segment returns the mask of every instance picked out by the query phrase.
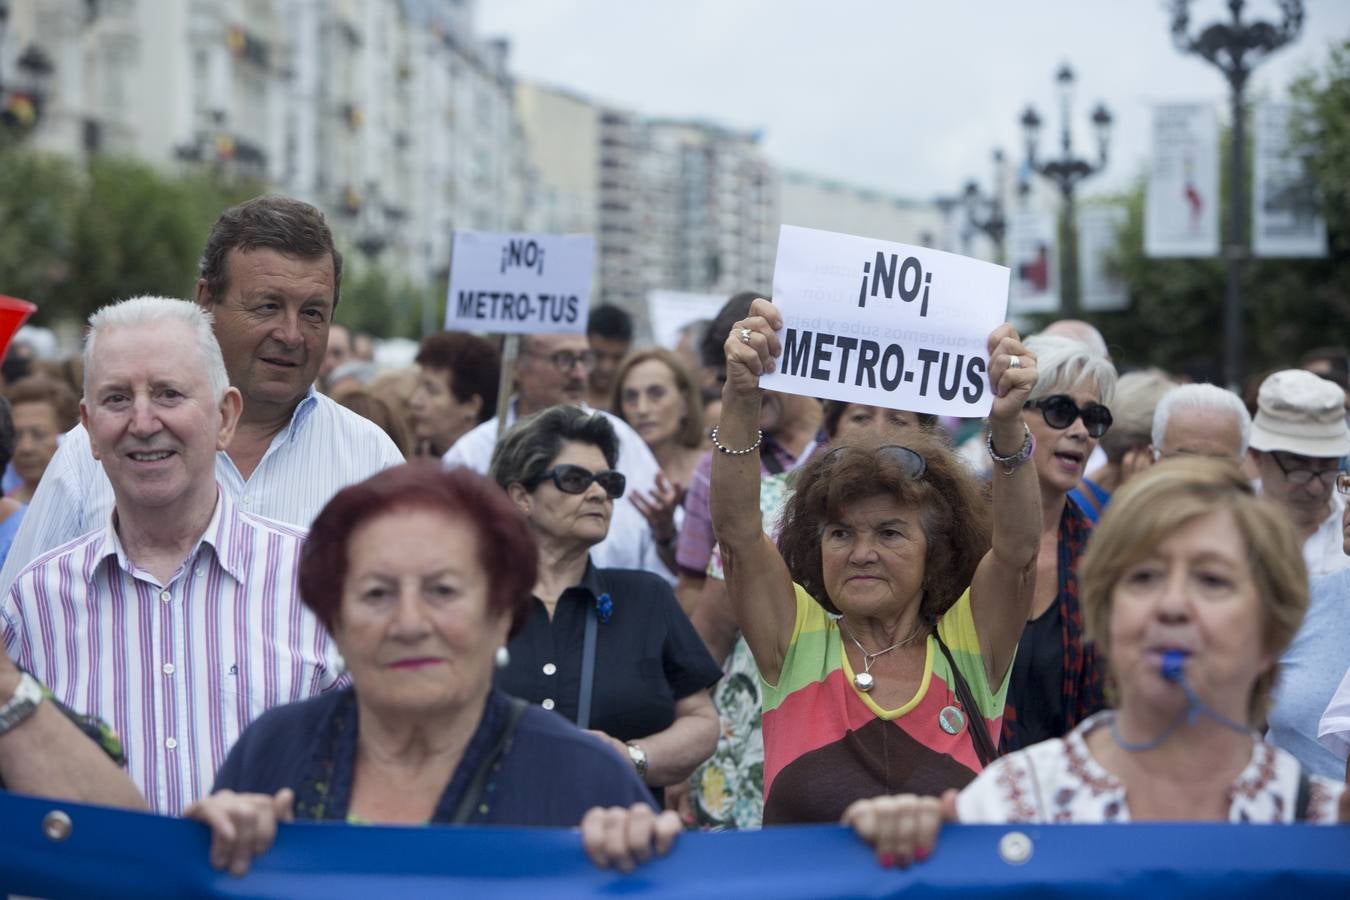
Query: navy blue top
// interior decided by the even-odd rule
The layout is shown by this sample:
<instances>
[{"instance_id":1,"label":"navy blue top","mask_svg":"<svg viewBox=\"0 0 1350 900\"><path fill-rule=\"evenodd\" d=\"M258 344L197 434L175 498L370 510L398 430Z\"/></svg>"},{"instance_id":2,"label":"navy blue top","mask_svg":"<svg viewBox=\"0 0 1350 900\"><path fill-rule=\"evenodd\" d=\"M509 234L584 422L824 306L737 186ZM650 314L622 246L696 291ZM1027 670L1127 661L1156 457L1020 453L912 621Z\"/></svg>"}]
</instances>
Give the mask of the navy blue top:
<instances>
[{"instance_id":1,"label":"navy blue top","mask_svg":"<svg viewBox=\"0 0 1350 900\"><path fill-rule=\"evenodd\" d=\"M493 769L469 824L508 826L577 827L586 811L595 806L629 806L637 802L651 803L651 795L630 764L601 742L554 714L533 706L523 710L514 734ZM346 821L349 809L356 747L357 711L354 689L350 688L268 710L245 730L218 771L213 789L272 794L287 786L296 792L295 818ZM496 744L509 714L510 700L495 688L489 695L480 722L432 817L432 822L449 823L481 761Z\"/></svg>"}]
</instances>

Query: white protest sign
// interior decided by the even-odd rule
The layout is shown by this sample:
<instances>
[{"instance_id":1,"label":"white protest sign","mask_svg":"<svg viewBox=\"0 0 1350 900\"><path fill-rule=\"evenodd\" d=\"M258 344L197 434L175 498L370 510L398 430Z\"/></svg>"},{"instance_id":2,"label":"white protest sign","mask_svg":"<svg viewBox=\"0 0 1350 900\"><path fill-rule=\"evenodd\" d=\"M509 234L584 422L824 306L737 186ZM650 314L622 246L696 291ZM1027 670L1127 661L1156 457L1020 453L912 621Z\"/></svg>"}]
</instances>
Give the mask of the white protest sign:
<instances>
[{"instance_id":1,"label":"white protest sign","mask_svg":"<svg viewBox=\"0 0 1350 900\"><path fill-rule=\"evenodd\" d=\"M681 292L654 289L647 294L648 315L655 344L674 350L679 340L679 333L682 328L696 321L714 318L728 298L723 295Z\"/></svg>"},{"instance_id":2,"label":"white protest sign","mask_svg":"<svg viewBox=\"0 0 1350 900\"><path fill-rule=\"evenodd\" d=\"M525 334L536 333L585 333L595 250L595 239L589 235L507 234L465 231L455 233L445 321L448 330Z\"/></svg>"},{"instance_id":3,"label":"white protest sign","mask_svg":"<svg viewBox=\"0 0 1350 900\"><path fill-rule=\"evenodd\" d=\"M774 301L785 318L779 336L784 349L774 372L760 379L765 389L926 413L976 417L986 416L993 401L987 373L987 337L1006 317L1009 274L1008 268L927 248L786 225L781 228L774 275Z\"/></svg>"}]
</instances>

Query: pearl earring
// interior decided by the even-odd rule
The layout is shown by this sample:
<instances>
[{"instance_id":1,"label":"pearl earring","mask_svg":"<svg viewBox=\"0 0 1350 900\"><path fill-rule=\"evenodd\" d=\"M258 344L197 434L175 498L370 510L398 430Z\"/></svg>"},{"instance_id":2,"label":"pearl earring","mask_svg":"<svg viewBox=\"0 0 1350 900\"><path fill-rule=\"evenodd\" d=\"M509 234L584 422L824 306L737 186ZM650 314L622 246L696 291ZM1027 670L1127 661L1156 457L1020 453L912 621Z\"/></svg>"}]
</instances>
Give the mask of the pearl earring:
<instances>
[{"instance_id":1,"label":"pearl earring","mask_svg":"<svg viewBox=\"0 0 1350 900\"><path fill-rule=\"evenodd\" d=\"M496 668L500 669L504 669L510 665L510 654L508 649L504 644L496 649L494 660Z\"/></svg>"}]
</instances>

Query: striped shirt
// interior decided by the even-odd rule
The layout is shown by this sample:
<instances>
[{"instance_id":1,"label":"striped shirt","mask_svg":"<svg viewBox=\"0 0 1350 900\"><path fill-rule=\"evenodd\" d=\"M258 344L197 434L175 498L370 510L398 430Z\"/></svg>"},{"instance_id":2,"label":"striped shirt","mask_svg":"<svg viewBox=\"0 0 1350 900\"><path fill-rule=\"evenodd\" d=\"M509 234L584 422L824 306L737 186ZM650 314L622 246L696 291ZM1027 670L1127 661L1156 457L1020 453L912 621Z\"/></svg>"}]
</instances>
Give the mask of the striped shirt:
<instances>
[{"instance_id":1,"label":"striped shirt","mask_svg":"<svg viewBox=\"0 0 1350 900\"><path fill-rule=\"evenodd\" d=\"M292 414L291 422L276 435L253 473L246 480L225 451L217 453L216 480L223 490L250 513L308 529L317 513L338 490L405 460L391 439L376 425L311 389ZM0 573L0 586L7 590L21 570L40 555L100 527L108 520L114 505L114 493L102 467L93 457L87 432L79 424L65 436L41 480Z\"/></svg>"},{"instance_id":2,"label":"striped shirt","mask_svg":"<svg viewBox=\"0 0 1350 900\"><path fill-rule=\"evenodd\" d=\"M155 811L173 815L210 791L215 772L245 727L266 709L312 696L339 685L342 662L326 631L299 599L295 578L305 533L293 527L240 512L223 490L209 525L178 571L164 584L129 561L110 516L105 525L47 554L22 571L0 607L6 650L68 706L108 721L124 742L130 775Z\"/></svg>"}]
</instances>

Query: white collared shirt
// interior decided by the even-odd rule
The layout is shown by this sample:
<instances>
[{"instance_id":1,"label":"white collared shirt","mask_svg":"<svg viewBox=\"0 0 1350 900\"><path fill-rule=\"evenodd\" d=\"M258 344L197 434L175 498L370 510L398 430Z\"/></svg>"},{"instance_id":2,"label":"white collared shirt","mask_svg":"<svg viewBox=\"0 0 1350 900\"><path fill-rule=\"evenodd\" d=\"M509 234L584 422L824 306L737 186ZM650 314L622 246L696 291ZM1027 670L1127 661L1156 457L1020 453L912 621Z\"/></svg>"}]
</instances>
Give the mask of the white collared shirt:
<instances>
[{"instance_id":1,"label":"white collared shirt","mask_svg":"<svg viewBox=\"0 0 1350 900\"><path fill-rule=\"evenodd\" d=\"M1344 551L1342 520L1345 503L1341 494L1334 490L1331 495L1331 512L1315 532L1306 539L1303 546L1303 553L1310 579L1350 568L1350 557Z\"/></svg>"},{"instance_id":2,"label":"white collared shirt","mask_svg":"<svg viewBox=\"0 0 1350 900\"><path fill-rule=\"evenodd\" d=\"M291 421L274 438L253 473L245 480L226 451L217 452L215 477L219 486L248 512L307 529L318 512L338 490L404 460L394 443L378 426L311 389L292 413ZM66 435L41 480L0 573L0 585L7 589L22 568L41 554L103 525L114 507L113 489L100 463L92 455L88 433L79 424Z\"/></svg>"},{"instance_id":3,"label":"white collared shirt","mask_svg":"<svg viewBox=\"0 0 1350 900\"><path fill-rule=\"evenodd\" d=\"M245 727L266 709L312 696L341 684L342 662L329 636L299 597L295 582L305 531L239 511L223 489L209 524L177 572L164 584L129 560L110 515L103 526L43 556L22 570L0 605L4 644L12 657L72 709L105 720L121 736L130 775L156 812L178 816L185 806L210 792L216 771Z\"/></svg>"},{"instance_id":4,"label":"white collared shirt","mask_svg":"<svg viewBox=\"0 0 1350 900\"><path fill-rule=\"evenodd\" d=\"M614 427L619 443L619 455L616 468L625 475L627 482L625 496L614 502L609 531L605 539L591 549L591 557L596 567L638 569L654 572L673 584L676 578L661 561L647 521L628 498L636 489L648 494L653 490L660 467L650 449L638 434L622 419L608 412L579 404L579 408L589 413L597 412L607 418ZM442 462L447 467L459 465L487 475L496 444L498 420L494 417L465 434L443 455ZM507 428L517 420L517 398L513 397L508 407Z\"/></svg>"}]
</instances>

